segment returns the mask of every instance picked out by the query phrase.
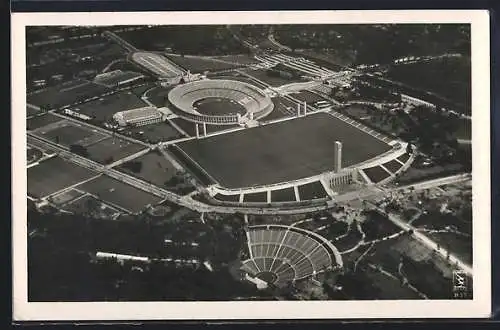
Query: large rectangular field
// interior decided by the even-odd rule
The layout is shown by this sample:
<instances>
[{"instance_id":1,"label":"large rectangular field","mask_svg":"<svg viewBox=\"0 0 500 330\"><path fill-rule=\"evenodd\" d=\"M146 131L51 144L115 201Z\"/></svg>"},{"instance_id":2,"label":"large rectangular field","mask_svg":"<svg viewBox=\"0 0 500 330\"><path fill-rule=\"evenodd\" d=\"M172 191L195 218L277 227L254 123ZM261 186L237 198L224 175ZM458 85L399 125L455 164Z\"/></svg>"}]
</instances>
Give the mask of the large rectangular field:
<instances>
[{"instance_id":1,"label":"large rectangular field","mask_svg":"<svg viewBox=\"0 0 500 330\"><path fill-rule=\"evenodd\" d=\"M35 132L36 135L52 141L58 144L68 147L74 144L85 146L87 146L108 138L109 136L91 128L66 120L62 120L55 123L42 127Z\"/></svg>"},{"instance_id":2,"label":"large rectangular field","mask_svg":"<svg viewBox=\"0 0 500 330\"><path fill-rule=\"evenodd\" d=\"M41 198L67 187L78 183L88 179L97 174L97 173L82 167L58 157L55 157L42 162L38 165L28 168L27 172L28 182L28 195L37 198Z\"/></svg>"},{"instance_id":3,"label":"large rectangular field","mask_svg":"<svg viewBox=\"0 0 500 330\"><path fill-rule=\"evenodd\" d=\"M147 106L148 104L143 101L136 95L129 91L130 92L121 92L82 104L78 105L78 107L74 109L81 113L92 117L100 121L107 121L111 119L116 112L118 112Z\"/></svg>"},{"instance_id":4,"label":"large rectangular field","mask_svg":"<svg viewBox=\"0 0 500 330\"><path fill-rule=\"evenodd\" d=\"M126 163L122 164L118 167L120 171L122 171L151 183L155 184L159 186L164 186L166 182L170 180L176 174L177 170L170 161L165 158L161 153L153 151L146 154Z\"/></svg>"},{"instance_id":5,"label":"large rectangular field","mask_svg":"<svg viewBox=\"0 0 500 330\"><path fill-rule=\"evenodd\" d=\"M110 91L107 87L83 80L78 79L73 81L56 86L47 88L30 94L27 97L27 102L31 104L49 109L62 107L60 106L70 105L78 101L83 101L90 98L101 95Z\"/></svg>"},{"instance_id":6,"label":"large rectangular field","mask_svg":"<svg viewBox=\"0 0 500 330\"><path fill-rule=\"evenodd\" d=\"M116 180L107 176L102 175L97 178L79 185L78 189L89 193L104 201L135 213L141 211L146 205L159 203L162 200L156 196L139 189Z\"/></svg>"},{"instance_id":7,"label":"large rectangular field","mask_svg":"<svg viewBox=\"0 0 500 330\"><path fill-rule=\"evenodd\" d=\"M102 164L109 164L118 160L136 153L145 148L144 146L121 139L117 138L110 137L86 148L89 154L89 158Z\"/></svg>"},{"instance_id":8,"label":"large rectangular field","mask_svg":"<svg viewBox=\"0 0 500 330\"><path fill-rule=\"evenodd\" d=\"M389 145L326 113L318 113L309 116L221 135L214 136L204 139L187 141L179 144L180 148L196 163L223 186L229 188L235 188L269 184L309 177L324 172L332 170L334 162L334 141L341 141L343 145L343 167L349 166L369 159L391 149Z\"/></svg>"}]
</instances>

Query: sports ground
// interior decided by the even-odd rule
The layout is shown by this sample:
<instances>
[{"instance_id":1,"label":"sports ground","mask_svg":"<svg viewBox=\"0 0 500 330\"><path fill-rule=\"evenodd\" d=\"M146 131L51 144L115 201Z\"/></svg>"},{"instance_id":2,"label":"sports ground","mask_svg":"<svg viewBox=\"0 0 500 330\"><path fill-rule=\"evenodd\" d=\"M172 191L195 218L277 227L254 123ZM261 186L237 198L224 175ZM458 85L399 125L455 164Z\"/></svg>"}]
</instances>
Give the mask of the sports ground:
<instances>
[{"instance_id":1,"label":"sports ground","mask_svg":"<svg viewBox=\"0 0 500 330\"><path fill-rule=\"evenodd\" d=\"M82 167L58 157L55 157L44 161L39 164L39 165L28 168L28 195L37 198L44 197L65 188L91 178L98 173Z\"/></svg>"},{"instance_id":2,"label":"sports ground","mask_svg":"<svg viewBox=\"0 0 500 330\"><path fill-rule=\"evenodd\" d=\"M334 141L341 141L343 145L343 167L350 166L365 161L391 149L389 145L346 123L328 114L318 113L309 116L235 132L210 137L203 139L186 141L178 145L190 159L203 169L221 185L227 188L238 188L272 184L304 178L319 174L333 169L334 159Z\"/></svg>"}]
</instances>

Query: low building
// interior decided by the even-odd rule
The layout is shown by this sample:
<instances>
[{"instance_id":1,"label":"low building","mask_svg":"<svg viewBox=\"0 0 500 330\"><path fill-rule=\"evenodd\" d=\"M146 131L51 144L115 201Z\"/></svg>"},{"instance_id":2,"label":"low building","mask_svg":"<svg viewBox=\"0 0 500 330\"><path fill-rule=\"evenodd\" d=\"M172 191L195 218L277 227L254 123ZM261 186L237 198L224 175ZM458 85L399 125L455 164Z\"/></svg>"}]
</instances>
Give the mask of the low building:
<instances>
[{"instance_id":1,"label":"low building","mask_svg":"<svg viewBox=\"0 0 500 330\"><path fill-rule=\"evenodd\" d=\"M113 119L121 126L125 126L129 125L134 126L142 126L157 123L163 121L163 114L154 107L149 107L145 107L139 108L118 112L113 115Z\"/></svg>"}]
</instances>

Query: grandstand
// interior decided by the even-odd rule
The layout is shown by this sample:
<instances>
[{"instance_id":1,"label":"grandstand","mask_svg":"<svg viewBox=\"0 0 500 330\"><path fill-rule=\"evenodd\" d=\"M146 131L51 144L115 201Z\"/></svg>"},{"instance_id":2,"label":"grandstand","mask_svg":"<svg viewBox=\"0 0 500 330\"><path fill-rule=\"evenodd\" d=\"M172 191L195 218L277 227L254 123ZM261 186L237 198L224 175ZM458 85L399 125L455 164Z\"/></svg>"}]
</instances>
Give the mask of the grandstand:
<instances>
[{"instance_id":1,"label":"grandstand","mask_svg":"<svg viewBox=\"0 0 500 330\"><path fill-rule=\"evenodd\" d=\"M150 52L135 52L130 55L130 60L149 71L164 79L170 79L179 80L185 72L184 70L163 56L162 55Z\"/></svg>"},{"instance_id":2,"label":"grandstand","mask_svg":"<svg viewBox=\"0 0 500 330\"><path fill-rule=\"evenodd\" d=\"M208 124L229 125L240 124L247 120L256 120L265 116L273 110L274 105L271 99L263 92L254 86L240 81L230 80L200 80L177 86L168 93L168 100L174 107L174 111L181 117L191 122ZM227 109L227 113L215 115L203 114L201 110L192 106L201 100L215 98L231 100L241 106L245 109L244 113L235 113L234 109Z\"/></svg>"},{"instance_id":3,"label":"grandstand","mask_svg":"<svg viewBox=\"0 0 500 330\"><path fill-rule=\"evenodd\" d=\"M279 225L259 225L248 228L247 236L250 258L242 263L241 270L253 277L277 286L283 286L293 281L301 280L328 270L338 269L342 267L342 259L336 248L328 241L319 235L304 229Z\"/></svg>"},{"instance_id":4,"label":"grandstand","mask_svg":"<svg viewBox=\"0 0 500 330\"><path fill-rule=\"evenodd\" d=\"M121 126L125 126L129 125L134 126L142 126L157 123L163 121L163 114L154 107L146 106L148 107L143 107L124 111L118 112L113 115L113 119Z\"/></svg>"}]
</instances>

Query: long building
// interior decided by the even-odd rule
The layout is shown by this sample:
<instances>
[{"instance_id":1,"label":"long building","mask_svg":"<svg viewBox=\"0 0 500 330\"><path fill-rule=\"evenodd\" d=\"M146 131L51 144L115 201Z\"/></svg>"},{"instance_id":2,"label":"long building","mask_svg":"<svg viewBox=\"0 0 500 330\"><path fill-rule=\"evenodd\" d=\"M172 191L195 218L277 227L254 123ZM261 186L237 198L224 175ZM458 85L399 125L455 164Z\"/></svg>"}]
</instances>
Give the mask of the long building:
<instances>
[{"instance_id":1,"label":"long building","mask_svg":"<svg viewBox=\"0 0 500 330\"><path fill-rule=\"evenodd\" d=\"M113 119L121 126L125 126L129 125L136 126L142 126L157 123L163 121L163 114L154 107L143 107L124 111L118 112L114 114Z\"/></svg>"}]
</instances>

